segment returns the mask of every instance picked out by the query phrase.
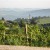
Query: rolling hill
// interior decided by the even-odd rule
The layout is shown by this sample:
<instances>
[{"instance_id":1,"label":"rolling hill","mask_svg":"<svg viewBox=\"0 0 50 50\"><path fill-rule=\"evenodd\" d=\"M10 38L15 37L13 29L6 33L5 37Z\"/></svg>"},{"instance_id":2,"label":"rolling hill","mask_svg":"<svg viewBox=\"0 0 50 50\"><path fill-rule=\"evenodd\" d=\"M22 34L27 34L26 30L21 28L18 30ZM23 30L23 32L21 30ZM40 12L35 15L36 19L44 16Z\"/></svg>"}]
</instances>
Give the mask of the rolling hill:
<instances>
[{"instance_id":1,"label":"rolling hill","mask_svg":"<svg viewBox=\"0 0 50 50\"><path fill-rule=\"evenodd\" d=\"M6 20L13 20L17 18L28 18L28 17L30 13L30 17L34 17L41 16L50 16L50 9L19 9L13 8L15 9L5 8L0 8L0 18L4 17Z\"/></svg>"}]
</instances>

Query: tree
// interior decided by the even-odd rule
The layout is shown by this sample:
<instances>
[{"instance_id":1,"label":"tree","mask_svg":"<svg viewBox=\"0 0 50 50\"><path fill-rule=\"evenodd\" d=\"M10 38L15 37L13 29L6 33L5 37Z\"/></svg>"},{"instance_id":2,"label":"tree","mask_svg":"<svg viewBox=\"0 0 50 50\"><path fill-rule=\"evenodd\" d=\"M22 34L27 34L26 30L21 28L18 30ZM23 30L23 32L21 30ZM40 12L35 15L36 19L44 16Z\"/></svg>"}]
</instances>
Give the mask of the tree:
<instances>
[{"instance_id":1,"label":"tree","mask_svg":"<svg viewBox=\"0 0 50 50\"><path fill-rule=\"evenodd\" d=\"M2 16L2 20L4 21L5 20Z\"/></svg>"},{"instance_id":2,"label":"tree","mask_svg":"<svg viewBox=\"0 0 50 50\"><path fill-rule=\"evenodd\" d=\"M31 23L32 24L36 24L37 23L35 19L32 17L31 21L30 19Z\"/></svg>"},{"instance_id":3,"label":"tree","mask_svg":"<svg viewBox=\"0 0 50 50\"><path fill-rule=\"evenodd\" d=\"M25 23L27 23L23 20L25 19L21 19L19 24L21 28L22 27L25 27Z\"/></svg>"}]
</instances>

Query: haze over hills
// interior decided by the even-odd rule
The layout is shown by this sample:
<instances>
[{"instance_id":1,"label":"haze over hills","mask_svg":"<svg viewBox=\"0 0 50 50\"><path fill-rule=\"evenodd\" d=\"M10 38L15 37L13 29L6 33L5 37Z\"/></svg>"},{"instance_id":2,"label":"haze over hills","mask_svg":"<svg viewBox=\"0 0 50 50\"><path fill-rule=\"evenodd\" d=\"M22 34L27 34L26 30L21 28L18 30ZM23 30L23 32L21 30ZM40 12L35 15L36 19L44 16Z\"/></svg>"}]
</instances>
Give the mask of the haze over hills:
<instances>
[{"instance_id":1,"label":"haze over hills","mask_svg":"<svg viewBox=\"0 0 50 50\"><path fill-rule=\"evenodd\" d=\"M28 18L28 17L30 13L30 17L34 17L41 16L50 16L50 9L19 9L13 8L15 9L5 8L0 8L0 18L4 17L6 20L13 20L17 18Z\"/></svg>"}]
</instances>

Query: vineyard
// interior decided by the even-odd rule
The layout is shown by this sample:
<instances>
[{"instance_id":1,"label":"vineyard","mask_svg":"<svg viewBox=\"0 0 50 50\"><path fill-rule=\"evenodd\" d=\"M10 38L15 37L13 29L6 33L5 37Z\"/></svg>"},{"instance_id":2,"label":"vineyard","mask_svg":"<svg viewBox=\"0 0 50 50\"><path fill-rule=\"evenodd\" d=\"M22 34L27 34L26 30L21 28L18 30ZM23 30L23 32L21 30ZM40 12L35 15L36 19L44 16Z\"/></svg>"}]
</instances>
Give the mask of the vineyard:
<instances>
[{"instance_id":1,"label":"vineyard","mask_svg":"<svg viewBox=\"0 0 50 50\"><path fill-rule=\"evenodd\" d=\"M0 45L11 45L24 46L33 46L38 47L36 46L43 47L50 47L50 26L48 26L44 27L44 25L38 24L37 25L37 21L36 23L34 19L33 19L27 23L25 22L23 21L25 20L20 20L20 22L12 21L8 21L4 20L4 19L3 17L1 21L0 19ZM29 23L30 22L32 23ZM27 25L27 26L26 27L26 25Z\"/></svg>"}]
</instances>

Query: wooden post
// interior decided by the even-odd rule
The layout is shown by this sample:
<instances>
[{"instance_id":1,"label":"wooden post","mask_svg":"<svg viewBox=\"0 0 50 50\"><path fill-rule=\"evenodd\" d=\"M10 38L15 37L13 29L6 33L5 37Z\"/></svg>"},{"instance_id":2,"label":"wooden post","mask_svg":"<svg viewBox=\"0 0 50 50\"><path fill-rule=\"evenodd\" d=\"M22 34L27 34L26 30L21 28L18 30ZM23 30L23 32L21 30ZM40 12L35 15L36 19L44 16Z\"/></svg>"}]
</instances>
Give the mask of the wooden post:
<instances>
[{"instance_id":1,"label":"wooden post","mask_svg":"<svg viewBox=\"0 0 50 50\"><path fill-rule=\"evenodd\" d=\"M27 30L28 32L27 25L26 23L26 36L27 40L26 38L27 44L28 46L28 35Z\"/></svg>"}]
</instances>

